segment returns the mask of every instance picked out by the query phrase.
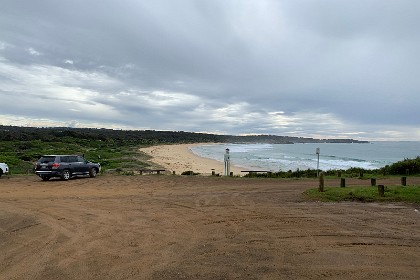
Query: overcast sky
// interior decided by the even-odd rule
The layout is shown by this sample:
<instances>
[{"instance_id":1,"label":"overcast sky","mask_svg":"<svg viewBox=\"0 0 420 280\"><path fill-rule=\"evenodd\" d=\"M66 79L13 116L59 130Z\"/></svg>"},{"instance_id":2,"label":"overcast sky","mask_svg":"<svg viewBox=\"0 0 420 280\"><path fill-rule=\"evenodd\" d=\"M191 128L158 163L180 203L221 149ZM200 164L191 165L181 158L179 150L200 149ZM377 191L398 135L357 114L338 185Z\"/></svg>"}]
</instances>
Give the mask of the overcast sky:
<instances>
[{"instance_id":1,"label":"overcast sky","mask_svg":"<svg viewBox=\"0 0 420 280\"><path fill-rule=\"evenodd\" d=\"M148 0L49 0L2 0L0 11L0 125L95 127L131 129L177 130L229 134L268 134L323 138L348 138L374 140L420 140L420 1L416 0Z\"/></svg>"}]
</instances>

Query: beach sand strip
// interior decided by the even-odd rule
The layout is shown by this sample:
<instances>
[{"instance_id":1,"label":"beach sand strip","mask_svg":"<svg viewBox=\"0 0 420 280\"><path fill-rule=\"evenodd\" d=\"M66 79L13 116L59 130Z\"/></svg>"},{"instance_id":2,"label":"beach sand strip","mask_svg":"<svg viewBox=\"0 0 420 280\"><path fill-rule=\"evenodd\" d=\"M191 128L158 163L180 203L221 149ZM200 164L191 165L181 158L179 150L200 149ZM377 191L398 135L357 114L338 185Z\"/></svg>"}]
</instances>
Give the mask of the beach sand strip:
<instances>
[{"instance_id":1,"label":"beach sand strip","mask_svg":"<svg viewBox=\"0 0 420 280\"><path fill-rule=\"evenodd\" d=\"M202 175L211 175L213 170L217 174L224 175L224 162L216 160L201 157L195 154L191 150L191 148L202 144L177 144L175 145L158 145L140 149L140 151L144 152L152 157L151 161L161 166L171 173L174 171L178 175L185 171L192 171L196 173L200 173ZM244 175L240 172L246 169L235 166L231 161L230 171L235 175ZM221 145L221 160L223 160L224 150Z\"/></svg>"}]
</instances>

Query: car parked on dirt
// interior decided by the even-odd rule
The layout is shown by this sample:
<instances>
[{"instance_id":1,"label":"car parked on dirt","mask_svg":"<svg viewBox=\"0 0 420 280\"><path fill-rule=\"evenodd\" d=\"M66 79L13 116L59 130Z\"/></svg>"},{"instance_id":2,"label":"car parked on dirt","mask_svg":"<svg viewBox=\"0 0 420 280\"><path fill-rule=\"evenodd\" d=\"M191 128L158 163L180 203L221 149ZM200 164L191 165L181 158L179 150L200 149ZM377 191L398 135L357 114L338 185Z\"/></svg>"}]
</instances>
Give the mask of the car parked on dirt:
<instances>
[{"instance_id":1,"label":"car parked on dirt","mask_svg":"<svg viewBox=\"0 0 420 280\"><path fill-rule=\"evenodd\" d=\"M35 174L42 178L45 182L46 181L53 177L58 177L64 180L68 180L72 177L79 176L88 175L92 178L96 176L100 171L101 167L99 163L94 163L86 160L83 156L77 155L43 155L37 162L35 168Z\"/></svg>"},{"instance_id":2,"label":"car parked on dirt","mask_svg":"<svg viewBox=\"0 0 420 280\"><path fill-rule=\"evenodd\" d=\"M0 163L0 177L4 174L8 174L9 172L9 168L7 164L5 163Z\"/></svg>"}]
</instances>

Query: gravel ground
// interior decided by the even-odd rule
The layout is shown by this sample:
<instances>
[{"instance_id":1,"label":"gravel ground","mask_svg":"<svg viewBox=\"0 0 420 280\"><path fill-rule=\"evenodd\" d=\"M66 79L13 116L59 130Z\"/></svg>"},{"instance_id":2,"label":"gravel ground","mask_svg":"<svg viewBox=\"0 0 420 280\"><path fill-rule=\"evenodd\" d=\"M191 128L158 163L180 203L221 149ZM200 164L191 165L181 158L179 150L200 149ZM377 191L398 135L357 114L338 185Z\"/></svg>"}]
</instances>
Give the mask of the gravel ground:
<instances>
[{"instance_id":1,"label":"gravel ground","mask_svg":"<svg viewBox=\"0 0 420 280\"><path fill-rule=\"evenodd\" d=\"M45 183L35 176L3 176L0 181L0 279L255 279L420 279L420 213L419 205L345 202L339 203L309 202L301 194L308 187L317 187L317 180L262 179L157 175L129 176L102 175L95 178L79 178L66 181L52 180ZM369 185L369 180L347 180L347 185ZM399 183L398 179L378 180L378 184L390 185ZM326 180L326 186L339 186L339 180ZM420 178L409 178L407 183L420 185Z\"/></svg>"}]
</instances>

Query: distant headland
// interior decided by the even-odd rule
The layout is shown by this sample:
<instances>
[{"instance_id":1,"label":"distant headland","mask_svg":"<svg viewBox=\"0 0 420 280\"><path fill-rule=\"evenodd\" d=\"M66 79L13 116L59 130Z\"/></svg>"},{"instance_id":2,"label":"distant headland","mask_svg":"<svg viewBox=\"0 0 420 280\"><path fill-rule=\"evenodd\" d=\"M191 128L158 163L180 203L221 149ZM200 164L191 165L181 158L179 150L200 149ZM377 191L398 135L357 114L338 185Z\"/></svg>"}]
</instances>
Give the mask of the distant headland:
<instances>
[{"instance_id":1,"label":"distant headland","mask_svg":"<svg viewBox=\"0 0 420 280\"><path fill-rule=\"evenodd\" d=\"M246 136L226 135L178 131L137 130L122 130L99 128L82 128L60 127L31 127L9 126L0 125L0 141L8 141L19 140L24 141L37 140L56 141L63 137L71 137L83 139L108 141L109 140L127 142L145 145L168 144L193 143L258 143L281 144L310 143L370 143L367 141L363 141L351 139L319 139L303 137L298 137L271 135L250 135Z\"/></svg>"}]
</instances>

